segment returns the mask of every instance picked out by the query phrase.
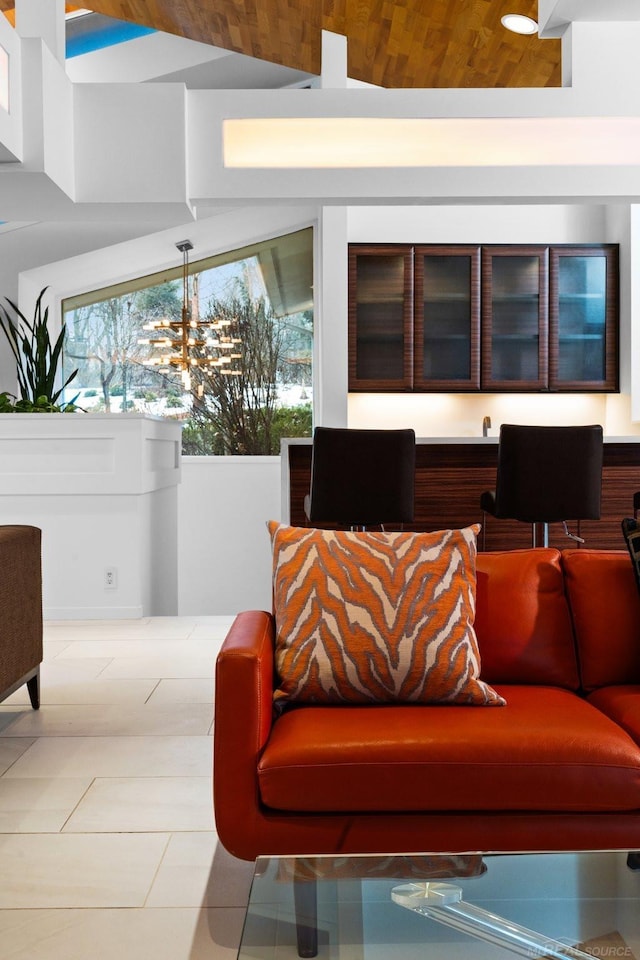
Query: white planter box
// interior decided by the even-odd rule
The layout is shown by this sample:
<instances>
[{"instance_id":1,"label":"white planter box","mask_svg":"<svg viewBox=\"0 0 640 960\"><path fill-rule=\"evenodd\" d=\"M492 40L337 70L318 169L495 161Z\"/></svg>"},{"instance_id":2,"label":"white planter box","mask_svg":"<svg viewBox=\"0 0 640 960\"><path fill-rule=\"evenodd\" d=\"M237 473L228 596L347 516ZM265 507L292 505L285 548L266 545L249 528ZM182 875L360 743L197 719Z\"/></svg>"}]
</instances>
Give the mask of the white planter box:
<instances>
[{"instance_id":1,"label":"white planter box","mask_svg":"<svg viewBox=\"0 0 640 960\"><path fill-rule=\"evenodd\" d=\"M0 415L0 523L31 523L43 530L43 592L44 614L46 619L122 618L177 614L177 486L180 481L180 423L141 414L6 414ZM107 585L107 570L114 572L113 585Z\"/></svg>"}]
</instances>

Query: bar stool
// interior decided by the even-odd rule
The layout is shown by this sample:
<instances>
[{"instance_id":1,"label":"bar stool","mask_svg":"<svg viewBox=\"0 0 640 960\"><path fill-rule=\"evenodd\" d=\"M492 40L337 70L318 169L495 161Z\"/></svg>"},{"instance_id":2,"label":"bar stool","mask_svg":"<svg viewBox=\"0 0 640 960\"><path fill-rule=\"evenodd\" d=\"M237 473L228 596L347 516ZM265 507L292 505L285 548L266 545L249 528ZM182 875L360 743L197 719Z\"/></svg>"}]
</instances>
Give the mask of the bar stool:
<instances>
[{"instance_id":1,"label":"bar stool","mask_svg":"<svg viewBox=\"0 0 640 960\"><path fill-rule=\"evenodd\" d=\"M310 492L304 499L305 515L310 523L349 528L383 527L387 524L400 525L414 520L415 453L415 432L411 429L390 430L317 427L314 429Z\"/></svg>"},{"instance_id":2,"label":"bar stool","mask_svg":"<svg viewBox=\"0 0 640 960\"><path fill-rule=\"evenodd\" d=\"M580 521L584 519L600 519L603 449L603 431L600 425L576 426L533 426L502 424L500 431L495 491L485 491L479 498L484 522L487 514L503 519L513 519L532 524L532 546L548 546L548 525L552 522L562 522L566 536L579 543L585 542L580 536ZM567 520L578 520L578 534L573 536L567 528ZM482 548L486 546L485 525L483 521ZM538 528L541 524L542 536L539 543Z\"/></svg>"}]
</instances>

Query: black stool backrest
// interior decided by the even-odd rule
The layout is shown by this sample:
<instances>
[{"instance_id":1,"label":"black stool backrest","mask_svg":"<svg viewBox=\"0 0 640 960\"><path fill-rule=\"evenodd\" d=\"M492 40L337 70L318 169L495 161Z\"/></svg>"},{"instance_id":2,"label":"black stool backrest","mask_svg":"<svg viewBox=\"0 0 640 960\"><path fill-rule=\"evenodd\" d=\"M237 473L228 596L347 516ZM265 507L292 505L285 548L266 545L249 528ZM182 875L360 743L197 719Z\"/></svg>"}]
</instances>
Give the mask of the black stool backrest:
<instances>
[{"instance_id":1,"label":"black stool backrest","mask_svg":"<svg viewBox=\"0 0 640 960\"><path fill-rule=\"evenodd\" d=\"M364 526L411 522L414 516L415 452L415 433L412 429L389 430L368 430L341 428L315 427L313 444L310 500L308 514L308 520L343 525Z\"/></svg>"},{"instance_id":2,"label":"black stool backrest","mask_svg":"<svg viewBox=\"0 0 640 960\"><path fill-rule=\"evenodd\" d=\"M603 431L600 425L576 426L534 426L503 424L500 430L496 487L496 516L533 523L600 518L603 451Z\"/></svg>"}]
</instances>

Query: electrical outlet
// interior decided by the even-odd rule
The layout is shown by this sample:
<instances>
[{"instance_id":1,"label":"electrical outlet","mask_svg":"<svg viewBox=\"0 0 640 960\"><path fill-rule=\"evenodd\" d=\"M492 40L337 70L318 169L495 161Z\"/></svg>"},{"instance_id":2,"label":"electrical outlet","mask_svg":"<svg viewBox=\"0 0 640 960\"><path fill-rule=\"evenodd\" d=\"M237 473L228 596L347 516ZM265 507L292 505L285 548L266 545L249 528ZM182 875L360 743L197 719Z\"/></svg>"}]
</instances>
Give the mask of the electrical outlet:
<instances>
[{"instance_id":1,"label":"electrical outlet","mask_svg":"<svg viewBox=\"0 0 640 960\"><path fill-rule=\"evenodd\" d=\"M105 569L104 578L104 585L105 589L117 589L117 568L113 567L109 567Z\"/></svg>"}]
</instances>

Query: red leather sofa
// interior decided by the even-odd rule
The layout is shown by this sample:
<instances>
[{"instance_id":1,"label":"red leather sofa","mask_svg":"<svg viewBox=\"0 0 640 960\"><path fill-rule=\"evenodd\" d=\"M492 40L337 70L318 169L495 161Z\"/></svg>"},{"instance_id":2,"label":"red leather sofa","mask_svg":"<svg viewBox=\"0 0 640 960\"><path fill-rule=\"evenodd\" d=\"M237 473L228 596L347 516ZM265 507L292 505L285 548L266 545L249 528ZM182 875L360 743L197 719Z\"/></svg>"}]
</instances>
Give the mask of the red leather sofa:
<instances>
[{"instance_id":1,"label":"red leather sofa","mask_svg":"<svg viewBox=\"0 0 640 960\"><path fill-rule=\"evenodd\" d=\"M276 717L271 705L274 686L274 619L267 611L248 611L237 616L217 659L214 743L214 806L218 834L227 851L249 861L260 855L280 855L584 849L640 849L640 602L628 554L623 551L537 549L478 554L475 626L481 655L481 676L506 698L506 707L398 705L298 706Z\"/></svg>"}]
</instances>

